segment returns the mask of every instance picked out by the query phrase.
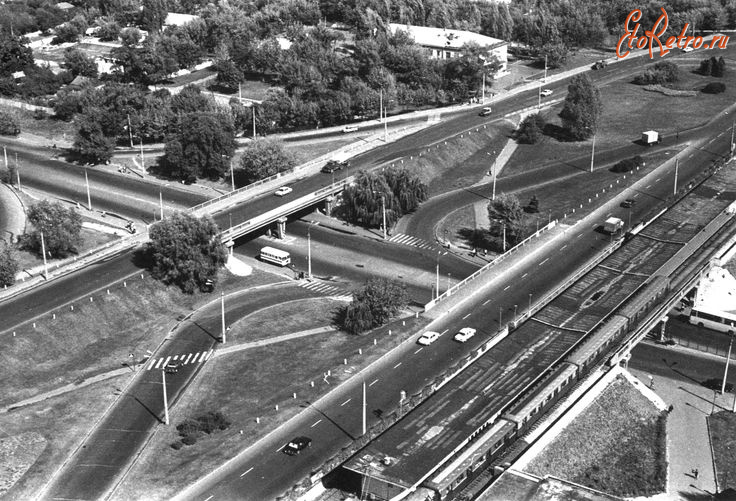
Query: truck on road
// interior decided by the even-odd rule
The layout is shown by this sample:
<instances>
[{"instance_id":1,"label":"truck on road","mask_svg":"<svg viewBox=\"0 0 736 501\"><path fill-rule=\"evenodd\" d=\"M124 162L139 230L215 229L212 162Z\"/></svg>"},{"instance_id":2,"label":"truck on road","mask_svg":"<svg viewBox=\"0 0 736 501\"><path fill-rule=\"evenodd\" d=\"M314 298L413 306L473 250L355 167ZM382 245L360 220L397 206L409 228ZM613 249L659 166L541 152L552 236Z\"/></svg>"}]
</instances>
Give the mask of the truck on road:
<instances>
[{"instance_id":1,"label":"truck on road","mask_svg":"<svg viewBox=\"0 0 736 501\"><path fill-rule=\"evenodd\" d=\"M615 234L624 228L624 223L621 219L613 217L609 217L605 222L603 228L604 232L611 234Z\"/></svg>"},{"instance_id":2,"label":"truck on road","mask_svg":"<svg viewBox=\"0 0 736 501\"><path fill-rule=\"evenodd\" d=\"M642 143L648 146L659 143L661 140L657 131L652 130L648 131L644 131L642 134Z\"/></svg>"}]
</instances>

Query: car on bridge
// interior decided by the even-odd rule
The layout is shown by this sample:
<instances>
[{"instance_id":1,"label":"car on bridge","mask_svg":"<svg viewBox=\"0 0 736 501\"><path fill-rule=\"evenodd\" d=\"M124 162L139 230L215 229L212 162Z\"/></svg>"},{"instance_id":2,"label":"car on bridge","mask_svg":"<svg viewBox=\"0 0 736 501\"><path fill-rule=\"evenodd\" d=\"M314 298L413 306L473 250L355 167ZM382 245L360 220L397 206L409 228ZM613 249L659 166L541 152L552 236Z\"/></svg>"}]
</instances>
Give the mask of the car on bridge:
<instances>
[{"instance_id":1,"label":"car on bridge","mask_svg":"<svg viewBox=\"0 0 736 501\"><path fill-rule=\"evenodd\" d=\"M284 186L278 189L274 194L281 197L285 196L292 192L294 190L290 187Z\"/></svg>"},{"instance_id":2,"label":"car on bridge","mask_svg":"<svg viewBox=\"0 0 736 501\"><path fill-rule=\"evenodd\" d=\"M437 340L441 335L437 332L431 331L427 331L421 335L417 342L421 345L427 346Z\"/></svg>"},{"instance_id":3,"label":"car on bridge","mask_svg":"<svg viewBox=\"0 0 736 501\"><path fill-rule=\"evenodd\" d=\"M344 128L343 126L342 132L345 133L357 132L360 129L356 126L345 126Z\"/></svg>"},{"instance_id":4,"label":"car on bridge","mask_svg":"<svg viewBox=\"0 0 736 501\"><path fill-rule=\"evenodd\" d=\"M476 332L476 329L467 327L461 329L458 333L455 334L454 339L459 342L465 342L474 336Z\"/></svg>"},{"instance_id":5,"label":"car on bridge","mask_svg":"<svg viewBox=\"0 0 736 501\"><path fill-rule=\"evenodd\" d=\"M346 160L339 161L337 160L330 160L322 167L321 172L324 173L332 173L340 170L344 168L348 168L350 163Z\"/></svg>"},{"instance_id":6,"label":"car on bridge","mask_svg":"<svg viewBox=\"0 0 736 501\"><path fill-rule=\"evenodd\" d=\"M292 456L299 454L303 450L311 446L312 440L311 438L304 436L298 436L289 441L282 449L282 453Z\"/></svg>"}]
</instances>

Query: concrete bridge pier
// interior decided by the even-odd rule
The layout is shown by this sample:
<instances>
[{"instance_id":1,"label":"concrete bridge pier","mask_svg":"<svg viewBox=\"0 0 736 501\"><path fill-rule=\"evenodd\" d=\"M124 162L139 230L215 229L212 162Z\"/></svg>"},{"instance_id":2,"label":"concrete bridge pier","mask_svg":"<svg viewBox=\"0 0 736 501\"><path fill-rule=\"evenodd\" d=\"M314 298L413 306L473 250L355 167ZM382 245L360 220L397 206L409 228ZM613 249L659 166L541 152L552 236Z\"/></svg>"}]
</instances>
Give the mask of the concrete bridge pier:
<instances>
[{"instance_id":1,"label":"concrete bridge pier","mask_svg":"<svg viewBox=\"0 0 736 501\"><path fill-rule=\"evenodd\" d=\"M668 318L667 316L663 316L661 320L660 330L659 341L664 343L665 339L666 325Z\"/></svg>"},{"instance_id":2,"label":"concrete bridge pier","mask_svg":"<svg viewBox=\"0 0 736 501\"><path fill-rule=\"evenodd\" d=\"M330 216L334 207L335 197L333 196L328 196L324 201L324 207L325 215Z\"/></svg>"},{"instance_id":3,"label":"concrete bridge pier","mask_svg":"<svg viewBox=\"0 0 736 501\"><path fill-rule=\"evenodd\" d=\"M276 234L277 238L282 239L284 239L286 234L286 226L287 218L283 216L276 221Z\"/></svg>"}]
</instances>

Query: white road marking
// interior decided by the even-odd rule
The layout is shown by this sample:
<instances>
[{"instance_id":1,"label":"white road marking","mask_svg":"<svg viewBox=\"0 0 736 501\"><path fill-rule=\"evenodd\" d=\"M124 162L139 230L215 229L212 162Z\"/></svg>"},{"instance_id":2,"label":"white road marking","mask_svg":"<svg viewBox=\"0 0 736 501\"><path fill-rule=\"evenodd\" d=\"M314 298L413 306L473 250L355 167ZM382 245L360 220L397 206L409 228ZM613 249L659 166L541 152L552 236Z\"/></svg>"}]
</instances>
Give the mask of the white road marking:
<instances>
[{"instance_id":1,"label":"white road marking","mask_svg":"<svg viewBox=\"0 0 736 501\"><path fill-rule=\"evenodd\" d=\"M400 362L393 367L395 369L399 367L401 364L402 366L402 362Z\"/></svg>"},{"instance_id":2,"label":"white road marking","mask_svg":"<svg viewBox=\"0 0 736 501\"><path fill-rule=\"evenodd\" d=\"M579 238L583 236L582 232L581 234L580 234L575 238Z\"/></svg>"},{"instance_id":3,"label":"white road marking","mask_svg":"<svg viewBox=\"0 0 736 501\"><path fill-rule=\"evenodd\" d=\"M546 259L541 262L540 262L538 266L541 266L549 260L549 258L546 258Z\"/></svg>"},{"instance_id":4,"label":"white road marking","mask_svg":"<svg viewBox=\"0 0 736 501\"><path fill-rule=\"evenodd\" d=\"M660 181L661 177L657 177L659 178L656 178L655 182L656 182Z\"/></svg>"},{"instance_id":5,"label":"white road marking","mask_svg":"<svg viewBox=\"0 0 736 501\"><path fill-rule=\"evenodd\" d=\"M204 501L208 501L212 499L214 496L215 495L210 495L209 497L204 500Z\"/></svg>"},{"instance_id":6,"label":"white road marking","mask_svg":"<svg viewBox=\"0 0 736 501\"><path fill-rule=\"evenodd\" d=\"M189 360L192 356L194 354L190 353L189 353L183 363L186 365L187 363L188 365Z\"/></svg>"},{"instance_id":7,"label":"white road marking","mask_svg":"<svg viewBox=\"0 0 736 501\"><path fill-rule=\"evenodd\" d=\"M505 291L510 288L510 285L507 285L503 290Z\"/></svg>"},{"instance_id":8,"label":"white road marking","mask_svg":"<svg viewBox=\"0 0 736 501\"><path fill-rule=\"evenodd\" d=\"M378 379L376 379L373 381L368 385L369 387L373 385L380 380Z\"/></svg>"},{"instance_id":9,"label":"white road marking","mask_svg":"<svg viewBox=\"0 0 736 501\"><path fill-rule=\"evenodd\" d=\"M241 478L247 474L255 468L253 467L251 467L240 475ZM207 499L209 499L213 496L209 496L211 497Z\"/></svg>"},{"instance_id":10,"label":"white road marking","mask_svg":"<svg viewBox=\"0 0 736 501\"><path fill-rule=\"evenodd\" d=\"M565 245L564 246L560 248L560 251L564 250L567 246L567 244Z\"/></svg>"},{"instance_id":11,"label":"white road marking","mask_svg":"<svg viewBox=\"0 0 736 501\"><path fill-rule=\"evenodd\" d=\"M421 348L417 349L414 353L415 354L417 354L422 351L423 348Z\"/></svg>"},{"instance_id":12,"label":"white road marking","mask_svg":"<svg viewBox=\"0 0 736 501\"><path fill-rule=\"evenodd\" d=\"M529 273L524 273L521 277L521 278L525 278L528 274Z\"/></svg>"},{"instance_id":13,"label":"white road marking","mask_svg":"<svg viewBox=\"0 0 736 501\"><path fill-rule=\"evenodd\" d=\"M347 404L347 403L351 401L351 398L349 398L340 405L343 406Z\"/></svg>"},{"instance_id":14,"label":"white road marking","mask_svg":"<svg viewBox=\"0 0 736 501\"><path fill-rule=\"evenodd\" d=\"M443 335L448 332L448 329L446 329L439 334L442 335Z\"/></svg>"},{"instance_id":15,"label":"white road marking","mask_svg":"<svg viewBox=\"0 0 736 501\"><path fill-rule=\"evenodd\" d=\"M483 303L481 304L484 306L491 301L490 300L489 298L488 300L487 300Z\"/></svg>"},{"instance_id":16,"label":"white road marking","mask_svg":"<svg viewBox=\"0 0 736 501\"><path fill-rule=\"evenodd\" d=\"M646 189L649 189L651 186L651 184L650 184L646 186Z\"/></svg>"},{"instance_id":17,"label":"white road marking","mask_svg":"<svg viewBox=\"0 0 736 501\"><path fill-rule=\"evenodd\" d=\"M157 369L158 369L162 362L163 362L163 358L159 358L157 363L155 364L154 368Z\"/></svg>"},{"instance_id":18,"label":"white road marking","mask_svg":"<svg viewBox=\"0 0 736 501\"><path fill-rule=\"evenodd\" d=\"M470 313L466 315L463 317L463 320L467 319L471 314Z\"/></svg>"},{"instance_id":19,"label":"white road marking","mask_svg":"<svg viewBox=\"0 0 736 501\"><path fill-rule=\"evenodd\" d=\"M165 367L168 364L172 357L170 356L168 357L167 357L165 361L164 361L162 365Z\"/></svg>"},{"instance_id":20,"label":"white road marking","mask_svg":"<svg viewBox=\"0 0 736 501\"><path fill-rule=\"evenodd\" d=\"M312 428L319 424L322 420L323 419L320 419L314 423L310 427Z\"/></svg>"}]
</instances>

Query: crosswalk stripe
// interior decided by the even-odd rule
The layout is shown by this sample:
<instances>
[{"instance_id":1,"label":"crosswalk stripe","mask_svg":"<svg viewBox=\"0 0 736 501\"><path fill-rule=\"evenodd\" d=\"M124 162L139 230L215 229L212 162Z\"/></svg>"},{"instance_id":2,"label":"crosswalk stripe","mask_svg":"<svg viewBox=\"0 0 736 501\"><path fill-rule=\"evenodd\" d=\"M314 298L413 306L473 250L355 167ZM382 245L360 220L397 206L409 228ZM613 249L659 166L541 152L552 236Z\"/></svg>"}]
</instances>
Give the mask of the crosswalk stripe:
<instances>
[{"instance_id":1,"label":"crosswalk stripe","mask_svg":"<svg viewBox=\"0 0 736 501\"><path fill-rule=\"evenodd\" d=\"M155 367L157 370L160 367L163 361L163 358L160 358L158 361L158 362Z\"/></svg>"},{"instance_id":2,"label":"crosswalk stripe","mask_svg":"<svg viewBox=\"0 0 736 501\"><path fill-rule=\"evenodd\" d=\"M183 363L186 365L187 363L188 365L189 360L192 356L192 353L189 353Z\"/></svg>"},{"instance_id":3,"label":"crosswalk stripe","mask_svg":"<svg viewBox=\"0 0 736 501\"><path fill-rule=\"evenodd\" d=\"M164 367L168 364L172 357L170 356L169 355L163 363L162 366Z\"/></svg>"}]
</instances>

